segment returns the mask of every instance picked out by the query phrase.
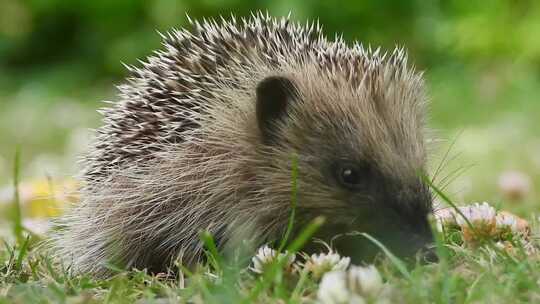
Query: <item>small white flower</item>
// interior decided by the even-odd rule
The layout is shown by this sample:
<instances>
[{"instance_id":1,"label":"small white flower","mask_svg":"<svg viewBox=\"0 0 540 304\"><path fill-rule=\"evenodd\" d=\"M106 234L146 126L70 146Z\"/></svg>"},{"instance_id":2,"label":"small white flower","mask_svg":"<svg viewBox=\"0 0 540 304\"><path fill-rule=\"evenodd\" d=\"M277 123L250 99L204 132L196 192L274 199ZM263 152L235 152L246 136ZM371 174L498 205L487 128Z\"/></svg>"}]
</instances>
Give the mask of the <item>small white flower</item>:
<instances>
[{"instance_id":1,"label":"small white flower","mask_svg":"<svg viewBox=\"0 0 540 304\"><path fill-rule=\"evenodd\" d=\"M499 230L509 230L513 233L525 238L528 238L530 234L530 228L529 223L525 220L509 212L505 211L500 211L497 215L496 225Z\"/></svg>"},{"instance_id":2,"label":"small white flower","mask_svg":"<svg viewBox=\"0 0 540 304\"><path fill-rule=\"evenodd\" d=\"M471 224L480 225L484 224L487 225L491 225L495 221L496 213L495 209L486 202L480 204L476 203L470 206L462 207L458 207L461 212ZM456 219L459 226L464 227L468 225L466 220L462 217L464 216L458 214Z\"/></svg>"},{"instance_id":3,"label":"small white flower","mask_svg":"<svg viewBox=\"0 0 540 304\"><path fill-rule=\"evenodd\" d=\"M437 231L442 232L445 227L453 226L457 225L455 208L450 207L445 208L437 209L434 213L434 218L435 216Z\"/></svg>"},{"instance_id":4,"label":"small white flower","mask_svg":"<svg viewBox=\"0 0 540 304\"><path fill-rule=\"evenodd\" d=\"M337 253L330 250L328 253L312 254L303 266L310 272L311 272L316 279L320 278L325 273L331 271L342 270L346 270L350 263L350 257L342 257Z\"/></svg>"},{"instance_id":5,"label":"small white flower","mask_svg":"<svg viewBox=\"0 0 540 304\"><path fill-rule=\"evenodd\" d=\"M351 295L347 287L346 277L346 273L343 271L332 271L325 274L322 279L317 293L317 297L321 304L334 304L349 303Z\"/></svg>"},{"instance_id":6,"label":"small white flower","mask_svg":"<svg viewBox=\"0 0 540 304\"><path fill-rule=\"evenodd\" d=\"M354 266L349 269L348 274L348 279L349 289L353 290L355 293L369 296L370 297L374 297L378 295L381 290L383 286L383 282L381 277L377 269L372 265L364 267L360 266Z\"/></svg>"},{"instance_id":7,"label":"small white flower","mask_svg":"<svg viewBox=\"0 0 540 304\"><path fill-rule=\"evenodd\" d=\"M367 303L365 299L361 296L357 295L351 295L350 300L349 298L348 304L363 304Z\"/></svg>"},{"instance_id":8,"label":"small white flower","mask_svg":"<svg viewBox=\"0 0 540 304\"><path fill-rule=\"evenodd\" d=\"M375 303L384 302L383 293L385 286L377 269L372 265L365 267L357 266L353 266L347 271L340 270L328 272L324 275L319 286L317 297L320 303L325 304L358 303L374 302Z\"/></svg>"},{"instance_id":9,"label":"small white flower","mask_svg":"<svg viewBox=\"0 0 540 304\"><path fill-rule=\"evenodd\" d=\"M254 264L250 268L253 272L261 274L269 264L273 263L277 259L281 259L286 257L288 253L286 251L283 253L279 253L275 250L265 245L258 249L257 253L252 259L252 264ZM292 264L295 260L296 256L291 254L289 255L285 265L286 268L290 268Z\"/></svg>"},{"instance_id":10,"label":"small white flower","mask_svg":"<svg viewBox=\"0 0 540 304\"><path fill-rule=\"evenodd\" d=\"M459 212L451 207L440 209L434 212L436 220L437 229L442 232L443 228L456 225L462 228L468 228L467 220L472 224L476 226L490 226L494 224L496 213L495 209L486 202L480 204L476 203L468 206L458 207Z\"/></svg>"},{"instance_id":11,"label":"small white flower","mask_svg":"<svg viewBox=\"0 0 540 304\"><path fill-rule=\"evenodd\" d=\"M507 212L500 212L496 217L496 225L497 229L509 229L511 232L516 233L518 232L518 223L517 218L513 215Z\"/></svg>"}]
</instances>

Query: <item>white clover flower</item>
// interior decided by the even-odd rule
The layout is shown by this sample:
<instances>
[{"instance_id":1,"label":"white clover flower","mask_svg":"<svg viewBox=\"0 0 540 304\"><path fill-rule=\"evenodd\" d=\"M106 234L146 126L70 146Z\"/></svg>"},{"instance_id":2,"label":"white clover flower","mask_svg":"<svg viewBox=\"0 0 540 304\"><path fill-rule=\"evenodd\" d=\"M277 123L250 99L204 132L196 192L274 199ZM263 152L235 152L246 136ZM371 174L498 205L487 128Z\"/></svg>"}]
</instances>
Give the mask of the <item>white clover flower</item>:
<instances>
[{"instance_id":1,"label":"white clover flower","mask_svg":"<svg viewBox=\"0 0 540 304\"><path fill-rule=\"evenodd\" d=\"M336 253L331 250L327 253L314 254L309 257L303 267L314 275L312 276L317 279L321 278L323 274L330 271L343 270L347 269L350 263L350 257L342 257L337 253Z\"/></svg>"},{"instance_id":2,"label":"white clover flower","mask_svg":"<svg viewBox=\"0 0 540 304\"><path fill-rule=\"evenodd\" d=\"M365 295L372 297L377 296L382 289L383 285L382 279L377 269L372 265L364 267L360 266L352 266L348 272L348 281L349 289L353 291L358 294Z\"/></svg>"},{"instance_id":3,"label":"white clover flower","mask_svg":"<svg viewBox=\"0 0 540 304\"><path fill-rule=\"evenodd\" d=\"M348 304L365 304L366 302L366 300L362 297L358 295L351 295L350 299L349 300Z\"/></svg>"},{"instance_id":4,"label":"white clover flower","mask_svg":"<svg viewBox=\"0 0 540 304\"><path fill-rule=\"evenodd\" d=\"M434 212L435 217L437 220L437 227L440 232L446 227L457 225L461 230L464 242L470 245L476 246L482 243L487 239L498 241L497 246L502 249L508 252L514 250L512 244L505 242L510 235L513 240L515 236L524 241L529 239L531 230L529 223L525 220L509 212L505 211L496 212L496 210L486 202L481 203L477 203L467 206L458 207L457 210L449 208L440 209ZM532 251L536 249L534 246L527 246Z\"/></svg>"},{"instance_id":5,"label":"white clover flower","mask_svg":"<svg viewBox=\"0 0 540 304\"><path fill-rule=\"evenodd\" d=\"M364 303L368 302L372 303L386 303L388 299L383 299L384 295L388 296L389 292L387 292L383 295L383 291L386 287L377 269L372 265L365 267L357 266L353 266L347 271L340 270L328 272L324 275L319 286L317 297L320 303L325 304L356 303ZM391 290L386 288L387 291Z\"/></svg>"},{"instance_id":6,"label":"white clover flower","mask_svg":"<svg viewBox=\"0 0 540 304\"><path fill-rule=\"evenodd\" d=\"M504 211L497 214L496 219L496 225L497 229L502 230L508 229L509 230L514 233L515 233L519 232L518 227L518 222L517 218L513 215L507 212L504 212Z\"/></svg>"},{"instance_id":7,"label":"white clover flower","mask_svg":"<svg viewBox=\"0 0 540 304\"><path fill-rule=\"evenodd\" d=\"M435 216L437 230L442 233L444 227L456 226L457 225L455 208L450 207L445 208L437 209L434 213L434 218Z\"/></svg>"},{"instance_id":8,"label":"white clover flower","mask_svg":"<svg viewBox=\"0 0 540 304\"><path fill-rule=\"evenodd\" d=\"M458 226L463 229L469 229L467 221L468 221L475 226L487 226L487 228L491 228L495 223L496 212L494 208L490 206L487 202L480 204L476 203L469 206L458 207L459 213L453 207L443 208L435 211L434 214L438 231L443 231L443 227Z\"/></svg>"},{"instance_id":9,"label":"white clover flower","mask_svg":"<svg viewBox=\"0 0 540 304\"><path fill-rule=\"evenodd\" d=\"M459 209L469 222L474 225L491 225L495 222L496 213L495 209L486 202L480 204L476 203L470 206L463 207L459 207ZM462 215L457 215L456 221L459 226L464 227L468 225L466 220L464 219Z\"/></svg>"},{"instance_id":10,"label":"white clover flower","mask_svg":"<svg viewBox=\"0 0 540 304\"><path fill-rule=\"evenodd\" d=\"M260 274L264 272L265 268L272 263L276 261L276 259L281 259L286 257L288 253L286 251L283 253L279 253L275 250L265 245L258 249L257 253L252 259L252 265L249 269L256 273ZM292 263L294 263L296 256L292 254L288 256L288 260L286 261L285 266L287 269L291 267Z\"/></svg>"},{"instance_id":11,"label":"white clover flower","mask_svg":"<svg viewBox=\"0 0 540 304\"><path fill-rule=\"evenodd\" d=\"M464 215L459 214L456 219L458 224L461 228L463 233L463 239L468 243L472 245L476 244L484 238L493 237L496 232L496 210L486 202L480 204L476 203L472 205L464 207L459 207L460 212ZM469 227L469 222L473 227Z\"/></svg>"},{"instance_id":12,"label":"white clover flower","mask_svg":"<svg viewBox=\"0 0 540 304\"><path fill-rule=\"evenodd\" d=\"M343 271L332 271L326 273L323 277L319 286L317 297L320 303L325 304L334 304L349 303L351 295L347 287L346 277L346 273Z\"/></svg>"},{"instance_id":13,"label":"white clover flower","mask_svg":"<svg viewBox=\"0 0 540 304\"><path fill-rule=\"evenodd\" d=\"M530 228L529 223L525 220L509 212L505 211L502 211L498 213L496 221L497 229L504 230L509 230L514 233L526 238L530 235Z\"/></svg>"}]
</instances>

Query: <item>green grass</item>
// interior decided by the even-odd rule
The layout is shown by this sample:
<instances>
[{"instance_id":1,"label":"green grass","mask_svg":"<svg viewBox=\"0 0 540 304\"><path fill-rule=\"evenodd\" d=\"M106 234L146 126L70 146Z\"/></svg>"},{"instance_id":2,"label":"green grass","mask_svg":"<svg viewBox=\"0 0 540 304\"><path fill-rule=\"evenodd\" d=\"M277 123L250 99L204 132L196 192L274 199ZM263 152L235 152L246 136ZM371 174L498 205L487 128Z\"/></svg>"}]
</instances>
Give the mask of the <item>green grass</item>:
<instances>
[{"instance_id":1,"label":"green grass","mask_svg":"<svg viewBox=\"0 0 540 304\"><path fill-rule=\"evenodd\" d=\"M13 233L15 236L18 244L22 243L23 236L22 215L21 211L19 190L20 168L20 148L17 147L15 154L14 162L13 179L13 183L14 195L11 218L11 222L13 223Z\"/></svg>"},{"instance_id":2,"label":"green grass","mask_svg":"<svg viewBox=\"0 0 540 304\"><path fill-rule=\"evenodd\" d=\"M207 252L222 264L216 265L212 263L202 265L192 272L185 270L175 277L150 275L143 271L120 271L108 280L97 280L87 276L71 276L68 270L55 265L36 245L37 239L30 237L21 245L5 243L0 251L0 303L132 303L136 301L140 303L241 303L259 302L264 303L310 303L314 301L319 283L304 273L294 276L284 271L278 261L262 275L257 275L234 264L229 264L212 249ZM381 257L376 263L384 278L395 290L395 301L410 303L501 303L536 302L540 296L540 264L537 257L527 257L519 255L512 257L487 248L473 249L446 241L440 244L446 252L439 263L426 265L417 264L407 269L393 258ZM306 238L300 237L291 252L304 242ZM305 233L309 236L314 226Z\"/></svg>"}]
</instances>

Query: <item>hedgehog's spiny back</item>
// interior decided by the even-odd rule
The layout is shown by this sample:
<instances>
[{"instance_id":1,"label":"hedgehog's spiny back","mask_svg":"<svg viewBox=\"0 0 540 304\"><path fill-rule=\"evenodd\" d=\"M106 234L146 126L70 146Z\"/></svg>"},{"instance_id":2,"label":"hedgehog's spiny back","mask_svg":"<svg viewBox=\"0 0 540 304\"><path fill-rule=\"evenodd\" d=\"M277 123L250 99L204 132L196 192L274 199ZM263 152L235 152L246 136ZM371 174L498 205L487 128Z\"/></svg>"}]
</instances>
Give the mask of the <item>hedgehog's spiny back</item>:
<instances>
[{"instance_id":1,"label":"hedgehog's spiny back","mask_svg":"<svg viewBox=\"0 0 540 304\"><path fill-rule=\"evenodd\" d=\"M156 157L155 153L161 151L165 145L184 141L183 132L199 127L198 116L205 107L220 99L218 87L222 84L242 90L244 78L249 80L253 65L262 64L278 69L280 65L301 60L311 51L319 48L326 43L317 24L303 27L284 18L278 20L258 13L248 20L243 19L239 24L234 18L229 22L224 21L220 24L213 20L201 23L189 20L194 31L175 30L163 36L165 50L158 51L145 62L141 68L128 67L131 75L128 79L128 83L120 86L120 101L110 108L100 111L104 116L104 126L99 129L94 151L87 158L86 178L95 179L107 174L109 169L119 167L128 162L149 160Z\"/></svg>"},{"instance_id":2,"label":"hedgehog's spiny back","mask_svg":"<svg viewBox=\"0 0 540 304\"><path fill-rule=\"evenodd\" d=\"M110 108L103 109L104 126L99 129L94 151L86 159L87 167L85 171L86 178L95 179L107 175L110 169L121 167L128 162L142 162L156 158L156 153L168 145L184 141L184 133L200 126L200 115L206 107L210 107L222 98L219 88L224 86L244 92L251 89L246 82L252 81L256 70L275 70L278 74L284 66L314 65L332 81L345 81L354 89L384 90L387 83L381 83L393 79L413 77L413 71L406 68L406 56L402 49L396 49L388 59L377 51L366 50L356 42L351 49L339 36L332 43L326 40L318 23L302 25L290 22L288 18L277 19L259 13L248 19L224 21L218 24L215 20L200 22L190 20L193 31L176 30L164 35L164 50L158 51L139 67L127 67L131 73L127 84L120 86L120 101Z\"/></svg>"}]
</instances>

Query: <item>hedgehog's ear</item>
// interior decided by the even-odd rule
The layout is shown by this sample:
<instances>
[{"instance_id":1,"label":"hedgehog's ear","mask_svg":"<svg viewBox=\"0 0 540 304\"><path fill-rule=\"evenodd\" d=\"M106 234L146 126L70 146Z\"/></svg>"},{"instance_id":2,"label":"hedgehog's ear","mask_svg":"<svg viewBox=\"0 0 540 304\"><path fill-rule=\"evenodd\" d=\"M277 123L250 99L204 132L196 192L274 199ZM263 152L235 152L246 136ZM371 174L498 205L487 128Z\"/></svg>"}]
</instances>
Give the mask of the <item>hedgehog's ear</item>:
<instances>
[{"instance_id":1,"label":"hedgehog's ear","mask_svg":"<svg viewBox=\"0 0 540 304\"><path fill-rule=\"evenodd\" d=\"M288 106L297 96L297 91L293 82L288 78L280 76L271 76L262 80L258 85L256 89L256 114L258 126L266 143L270 143L275 139L274 136L275 123L284 118Z\"/></svg>"}]
</instances>

